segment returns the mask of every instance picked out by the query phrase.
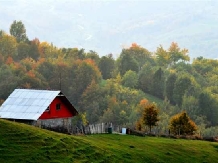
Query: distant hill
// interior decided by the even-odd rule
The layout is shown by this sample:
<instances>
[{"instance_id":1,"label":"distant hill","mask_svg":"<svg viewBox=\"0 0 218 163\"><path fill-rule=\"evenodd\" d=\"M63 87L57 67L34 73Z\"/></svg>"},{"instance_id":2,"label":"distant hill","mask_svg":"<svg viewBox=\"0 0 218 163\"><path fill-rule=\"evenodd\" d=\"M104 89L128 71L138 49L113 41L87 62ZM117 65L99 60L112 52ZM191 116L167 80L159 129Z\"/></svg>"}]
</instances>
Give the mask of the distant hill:
<instances>
[{"instance_id":1,"label":"distant hill","mask_svg":"<svg viewBox=\"0 0 218 163\"><path fill-rule=\"evenodd\" d=\"M18 1L3 1L0 1L0 28L8 32L13 20L22 20L26 27L29 38L32 39L36 37L43 41L51 42L58 47L73 47L84 48L87 50L94 50L102 56L111 53L118 56L122 48L128 46L132 43L135 42L153 52L161 44L167 49L172 41L178 42L180 47L189 49L191 58L195 58L199 56L203 56L207 58L217 58L218 45L218 34L216 31L218 28L218 1L155 1L67 1L54 1L50 0L46 1L30 1L26 0Z\"/></svg>"},{"instance_id":2,"label":"distant hill","mask_svg":"<svg viewBox=\"0 0 218 163\"><path fill-rule=\"evenodd\" d=\"M104 134L81 136L76 136L61 134L14 122L5 121L0 119L0 126L1 130L0 135L0 163L27 162L31 163L42 162L59 162L63 163L74 162L140 162L156 163L157 162L175 162L179 163L188 162L213 162L218 159L217 150L217 143L213 142L186 140L172 139L156 137L140 137L129 135L108 134Z\"/></svg>"}]
</instances>

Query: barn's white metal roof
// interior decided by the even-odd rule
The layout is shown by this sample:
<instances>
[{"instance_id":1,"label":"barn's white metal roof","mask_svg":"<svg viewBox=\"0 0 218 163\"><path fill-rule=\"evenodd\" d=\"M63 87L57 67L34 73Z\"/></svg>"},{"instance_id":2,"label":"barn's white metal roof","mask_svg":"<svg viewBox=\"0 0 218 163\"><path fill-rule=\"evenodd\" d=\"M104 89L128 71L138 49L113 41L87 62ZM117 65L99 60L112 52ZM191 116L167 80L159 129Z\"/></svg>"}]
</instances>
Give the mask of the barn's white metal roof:
<instances>
[{"instance_id":1,"label":"barn's white metal roof","mask_svg":"<svg viewBox=\"0 0 218 163\"><path fill-rule=\"evenodd\" d=\"M41 115L44 112L54 99L55 97L61 93L60 91L42 90L22 89L15 89L6 100L2 105L0 108L0 118L13 119L35 120L37 120Z\"/></svg>"}]
</instances>

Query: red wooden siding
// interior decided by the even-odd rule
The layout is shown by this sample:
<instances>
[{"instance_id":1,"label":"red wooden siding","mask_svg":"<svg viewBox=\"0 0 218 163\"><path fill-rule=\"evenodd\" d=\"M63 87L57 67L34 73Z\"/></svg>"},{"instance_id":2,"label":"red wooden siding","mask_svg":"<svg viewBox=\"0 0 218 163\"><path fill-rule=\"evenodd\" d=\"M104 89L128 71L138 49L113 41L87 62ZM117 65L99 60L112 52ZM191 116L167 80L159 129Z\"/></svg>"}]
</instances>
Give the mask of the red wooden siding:
<instances>
[{"instance_id":1,"label":"red wooden siding","mask_svg":"<svg viewBox=\"0 0 218 163\"><path fill-rule=\"evenodd\" d=\"M45 111L39 118L40 119L47 119L62 118L67 118L72 117L74 116L72 112L73 111L70 111L65 103L63 103L60 97L56 97L52 102L50 105L50 109L49 111ZM60 104L61 105L61 109L60 110L56 110L56 104Z\"/></svg>"}]
</instances>

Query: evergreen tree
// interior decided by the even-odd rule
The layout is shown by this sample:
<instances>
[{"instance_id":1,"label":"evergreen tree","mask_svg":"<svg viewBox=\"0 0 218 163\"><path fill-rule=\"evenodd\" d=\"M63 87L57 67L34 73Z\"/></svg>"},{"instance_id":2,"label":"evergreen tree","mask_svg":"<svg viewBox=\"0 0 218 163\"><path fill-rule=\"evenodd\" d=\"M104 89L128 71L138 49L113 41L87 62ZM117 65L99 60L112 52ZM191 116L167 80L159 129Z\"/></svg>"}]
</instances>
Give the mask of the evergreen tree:
<instances>
[{"instance_id":1,"label":"evergreen tree","mask_svg":"<svg viewBox=\"0 0 218 163\"><path fill-rule=\"evenodd\" d=\"M165 82L164 73L162 69L160 68L154 73L153 77L152 88L152 94L158 97L163 99L164 92Z\"/></svg>"},{"instance_id":2,"label":"evergreen tree","mask_svg":"<svg viewBox=\"0 0 218 163\"><path fill-rule=\"evenodd\" d=\"M171 73L168 77L166 81L166 92L165 90L166 94L167 99L171 102L169 103L175 104L175 102L173 98L173 92L175 85L175 84L177 77L175 73Z\"/></svg>"}]
</instances>

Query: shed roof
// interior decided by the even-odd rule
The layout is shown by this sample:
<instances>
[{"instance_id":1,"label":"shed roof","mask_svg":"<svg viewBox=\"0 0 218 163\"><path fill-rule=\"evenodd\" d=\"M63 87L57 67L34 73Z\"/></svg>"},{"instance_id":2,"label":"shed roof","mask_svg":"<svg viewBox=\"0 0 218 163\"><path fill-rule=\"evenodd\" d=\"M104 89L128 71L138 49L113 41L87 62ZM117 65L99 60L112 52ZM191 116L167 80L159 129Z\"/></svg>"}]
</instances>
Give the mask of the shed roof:
<instances>
[{"instance_id":1,"label":"shed roof","mask_svg":"<svg viewBox=\"0 0 218 163\"><path fill-rule=\"evenodd\" d=\"M0 108L0 118L13 119L14 119L37 120L47 108L55 98L56 96L61 95L62 95L61 91L42 90L22 89L15 89L6 100L2 105Z\"/></svg>"}]
</instances>

